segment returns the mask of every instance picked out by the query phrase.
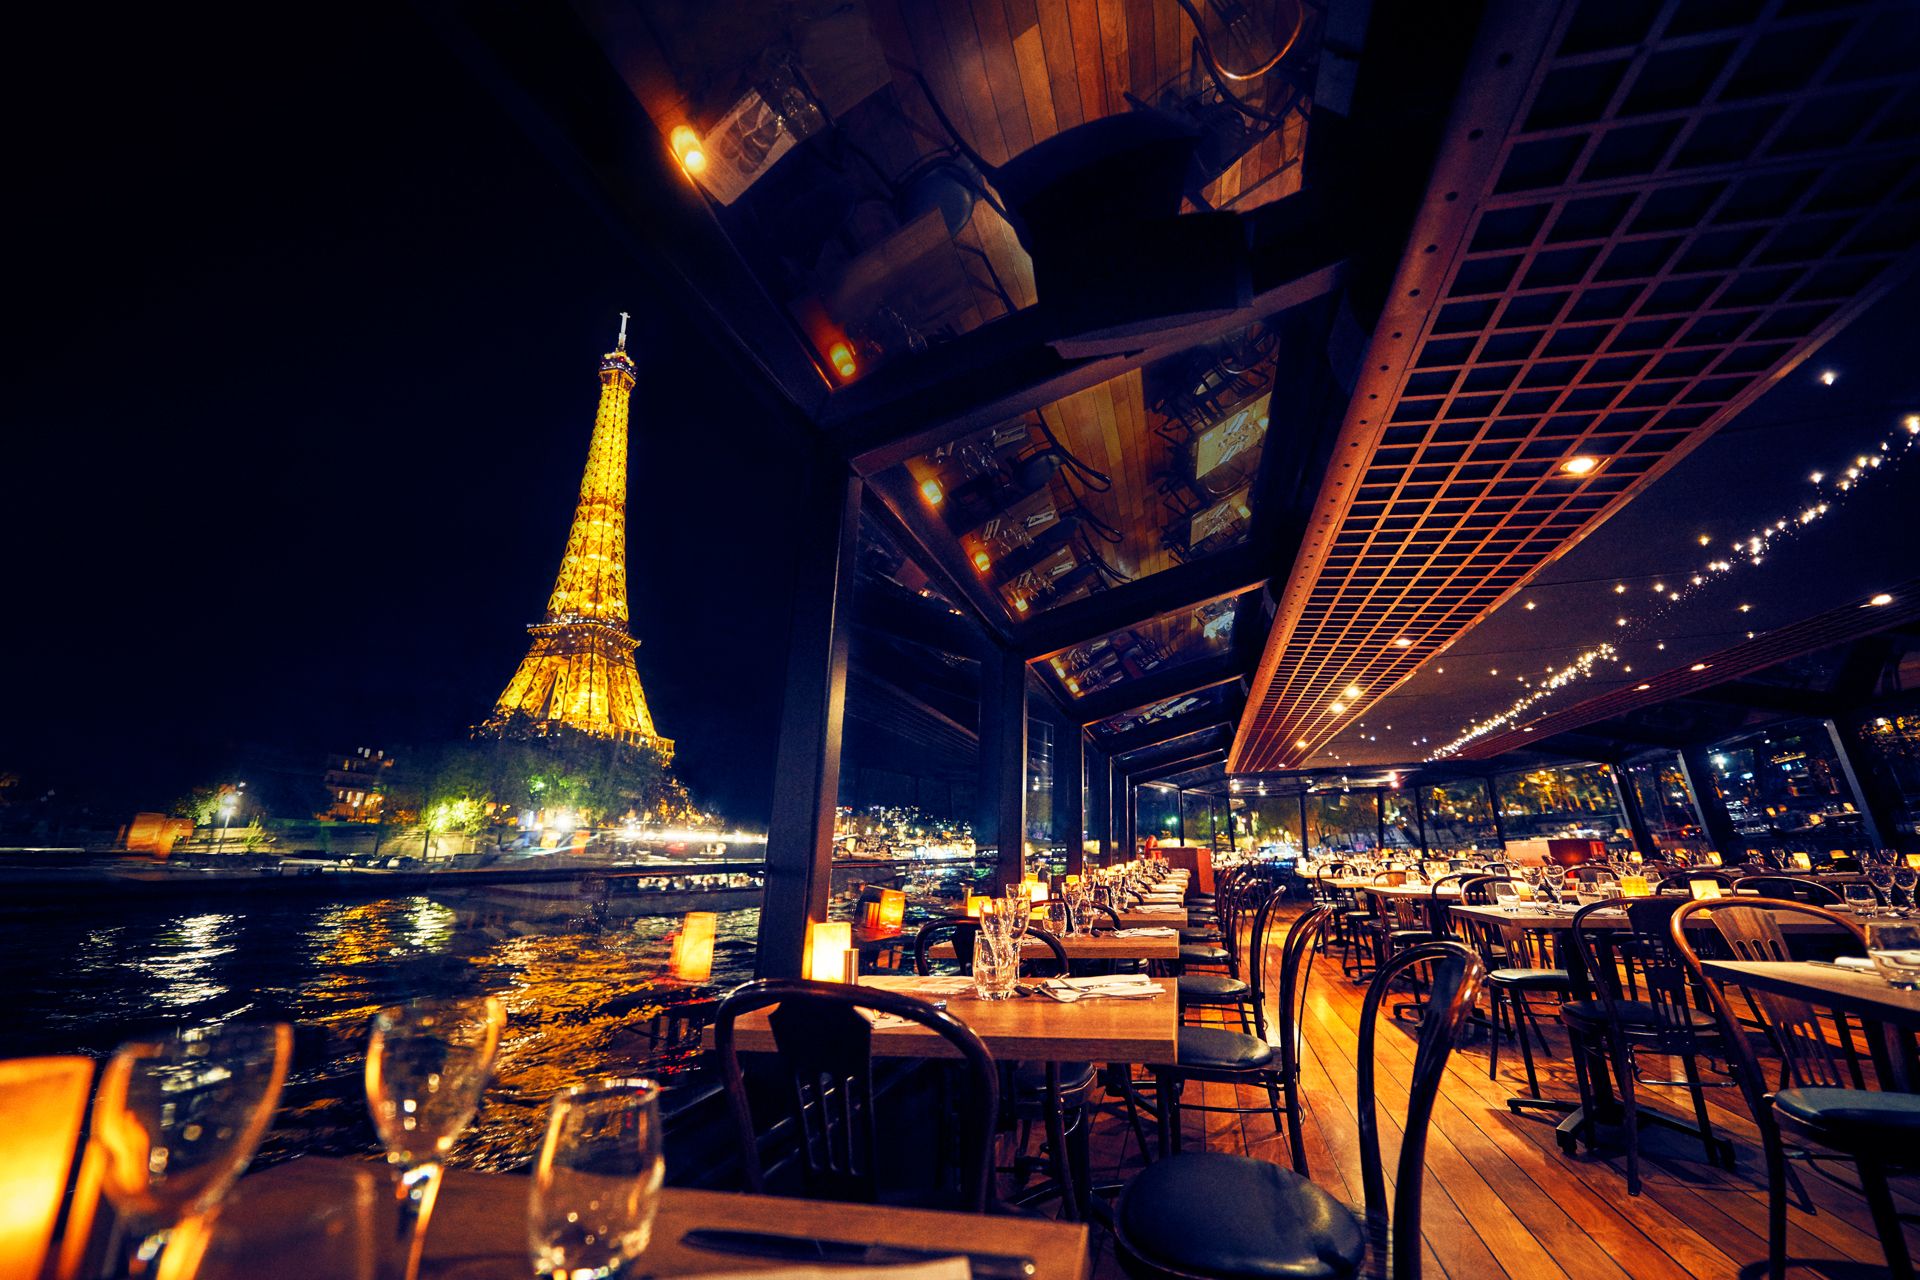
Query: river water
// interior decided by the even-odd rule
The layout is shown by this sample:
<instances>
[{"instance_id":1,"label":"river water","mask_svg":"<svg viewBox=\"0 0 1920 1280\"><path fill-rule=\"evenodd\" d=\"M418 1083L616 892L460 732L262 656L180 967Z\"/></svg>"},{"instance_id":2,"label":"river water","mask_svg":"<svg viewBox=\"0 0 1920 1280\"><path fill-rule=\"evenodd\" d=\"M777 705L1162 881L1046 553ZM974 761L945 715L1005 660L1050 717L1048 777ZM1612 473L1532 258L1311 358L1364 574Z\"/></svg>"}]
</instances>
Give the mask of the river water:
<instances>
[{"instance_id":1,"label":"river water","mask_svg":"<svg viewBox=\"0 0 1920 1280\"><path fill-rule=\"evenodd\" d=\"M532 912L507 907L477 888L373 901L270 900L155 906L111 902L29 910L0 904L0 1057L57 1053L109 1054L120 1041L169 1028L234 1019L291 1021L304 1027L301 1054L260 1159L268 1162L300 1153L373 1154L379 1147L367 1117L361 1083L369 1018L381 1006L417 997L491 993L503 996L510 1016L495 1076L481 1113L454 1152L453 1163L481 1169L516 1168L538 1147L545 1105L556 1090L587 1077L628 1072L644 1048L633 1028L659 1006L689 997L688 988L662 979L675 917L613 918L551 902ZM720 913L712 987L721 989L751 977L758 907Z\"/></svg>"}]
</instances>

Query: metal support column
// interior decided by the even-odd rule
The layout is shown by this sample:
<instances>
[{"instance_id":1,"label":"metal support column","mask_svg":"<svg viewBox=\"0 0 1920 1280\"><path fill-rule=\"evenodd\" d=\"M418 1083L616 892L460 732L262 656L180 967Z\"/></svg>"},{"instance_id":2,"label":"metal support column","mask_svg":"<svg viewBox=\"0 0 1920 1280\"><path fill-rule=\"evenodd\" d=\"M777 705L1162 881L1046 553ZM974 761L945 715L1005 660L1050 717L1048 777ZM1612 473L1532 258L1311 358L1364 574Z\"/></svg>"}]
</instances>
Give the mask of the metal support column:
<instances>
[{"instance_id":1,"label":"metal support column","mask_svg":"<svg viewBox=\"0 0 1920 1280\"><path fill-rule=\"evenodd\" d=\"M1185 791L1175 786L1173 792L1176 822L1177 841L1182 847L1188 844L1185 820Z\"/></svg>"},{"instance_id":2,"label":"metal support column","mask_svg":"<svg viewBox=\"0 0 1920 1280\"><path fill-rule=\"evenodd\" d=\"M1054 795L1066 849L1066 870L1068 874L1080 874L1083 870L1086 822L1085 806L1085 733L1079 724L1063 721L1057 726L1054 765Z\"/></svg>"},{"instance_id":3,"label":"metal support column","mask_svg":"<svg viewBox=\"0 0 1920 1280\"><path fill-rule=\"evenodd\" d=\"M1496 839L1504 856L1507 840L1504 823L1500 810L1497 789L1491 776L1482 777L1493 818Z\"/></svg>"},{"instance_id":4,"label":"metal support column","mask_svg":"<svg viewBox=\"0 0 1920 1280\"><path fill-rule=\"evenodd\" d=\"M1634 846L1647 861L1656 861L1659 856L1659 851L1646 824L1636 791L1627 777L1624 766L1615 764L1607 767L1621 811L1625 816L1630 835Z\"/></svg>"},{"instance_id":5,"label":"metal support column","mask_svg":"<svg viewBox=\"0 0 1920 1280\"><path fill-rule=\"evenodd\" d=\"M993 843L998 851L997 881L1001 886L1018 884L1025 875L1024 855L1028 757L1027 664L1016 654L996 647L983 654L980 666L979 798L975 837L979 844Z\"/></svg>"},{"instance_id":6,"label":"metal support column","mask_svg":"<svg viewBox=\"0 0 1920 1280\"><path fill-rule=\"evenodd\" d=\"M1430 856L1430 848L1425 823L1424 807L1421 787L1416 783L1411 788L1414 800L1414 813L1416 821L1416 829L1420 847L1422 860L1426 861Z\"/></svg>"},{"instance_id":7,"label":"metal support column","mask_svg":"<svg viewBox=\"0 0 1920 1280\"><path fill-rule=\"evenodd\" d=\"M1089 832L1097 834L1099 860L1103 865L1112 861L1113 837L1113 791L1111 758L1090 745L1084 748L1089 806L1085 816Z\"/></svg>"},{"instance_id":8,"label":"metal support column","mask_svg":"<svg viewBox=\"0 0 1920 1280\"><path fill-rule=\"evenodd\" d=\"M1376 849L1384 852L1387 846L1385 830L1384 805L1384 791L1374 791L1376 811Z\"/></svg>"},{"instance_id":9,"label":"metal support column","mask_svg":"<svg viewBox=\"0 0 1920 1280\"><path fill-rule=\"evenodd\" d=\"M1862 833L1871 849L1878 849L1888 844L1881 833L1895 830L1893 824L1884 820L1877 811L1876 796L1869 794L1854 766L1848 744L1849 740L1858 741L1857 734L1843 734L1838 723L1828 718L1824 723L1844 779L1850 790L1862 818Z\"/></svg>"},{"instance_id":10,"label":"metal support column","mask_svg":"<svg viewBox=\"0 0 1920 1280\"><path fill-rule=\"evenodd\" d=\"M1732 865L1744 859L1744 850L1713 780L1706 748L1697 746L1684 749L1679 753L1682 771L1699 817L1702 829L1727 865Z\"/></svg>"},{"instance_id":11,"label":"metal support column","mask_svg":"<svg viewBox=\"0 0 1920 1280\"><path fill-rule=\"evenodd\" d=\"M819 462L799 525L785 691L776 751L775 782L765 855L766 889L760 917L756 969L760 977L800 977L807 923L826 919L830 890L832 842L838 792L852 591L856 560L862 483L838 462Z\"/></svg>"},{"instance_id":12,"label":"metal support column","mask_svg":"<svg viewBox=\"0 0 1920 1280\"><path fill-rule=\"evenodd\" d=\"M1304 789L1298 793L1298 803L1300 818L1300 850L1303 855L1307 852L1309 845L1307 793Z\"/></svg>"}]
</instances>

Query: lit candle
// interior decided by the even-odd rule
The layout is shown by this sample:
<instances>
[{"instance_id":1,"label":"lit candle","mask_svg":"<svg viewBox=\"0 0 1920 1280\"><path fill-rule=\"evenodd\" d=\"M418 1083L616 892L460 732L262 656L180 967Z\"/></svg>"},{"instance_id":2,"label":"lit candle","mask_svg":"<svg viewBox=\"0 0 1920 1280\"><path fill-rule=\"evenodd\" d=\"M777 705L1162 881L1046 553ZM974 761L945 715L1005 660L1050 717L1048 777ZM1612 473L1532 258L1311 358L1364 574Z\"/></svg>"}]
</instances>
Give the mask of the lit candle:
<instances>
[{"instance_id":1,"label":"lit candle","mask_svg":"<svg viewBox=\"0 0 1920 1280\"><path fill-rule=\"evenodd\" d=\"M82 1057L24 1058L0 1064L0 1112L9 1118L0 1131L0 1275L33 1277L40 1273L58 1216L94 1072L94 1063ZM91 1205L75 1206L83 1221L91 1212Z\"/></svg>"},{"instance_id":2,"label":"lit candle","mask_svg":"<svg viewBox=\"0 0 1920 1280\"><path fill-rule=\"evenodd\" d=\"M1790 859L1791 865L1798 870L1811 870L1812 865L1810 855L1805 852L1793 852Z\"/></svg>"},{"instance_id":3,"label":"lit candle","mask_svg":"<svg viewBox=\"0 0 1920 1280\"><path fill-rule=\"evenodd\" d=\"M1689 886L1691 897L1696 900L1719 899L1722 895L1720 883L1714 879L1690 879Z\"/></svg>"},{"instance_id":4,"label":"lit candle","mask_svg":"<svg viewBox=\"0 0 1920 1280\"><path fill-rule=\"evenodd\" d=\"M965 913L968 918L977 918L982 914L983 906L990 900L986 896L977 894L969 891L966 897Z\"/></svg>"},{"instance_id":5,"label":"lit candle","mask_svg":"<svg viewBox=\"0 0 1920 1280\"><path fill-rule=\"evenodd\" d=\"M1704 865L1714 866L1718 866L1722 865L1722 855L1716 850L1709 850L1704 853L1703 858Z\"/></svg>"},{"instance_id":6,"label":"lit candle","mask_svg":"<svg viewBox=\"0 0 1920 1280\"><path fill-rule=\"evenodd\" d=\"M688 913L684 918L682 929L674 942L673 973L677 979L690 982L706 982L711 976L717 925L717 913L696 911Z\"/></svg>"},{"instance_id":7,"label":"lit candle","mask_svg":"<svg viewBox=\"0 0 1920 1280\"><path fill-rule=\"evenodd\" d=\"M1620 896L1630 898L1647 897L1651 895L1651 889L1648 879L1642 875L1626 875L1619 878Z\"/></svg>"},{"instance_id":8,"label":"lit candle","mask_svg":"<svg viewBox=\"0 0 1920 1280\"><path fill-rule=\"evenodd\" d=\"M877 905L877 927L884 930L891 930L903 927L906 904L906 895L904 891L893 889L882 890L881 900Z\"/></svg>"},{"instance_id":9,"label":"lit candle","mask_svg":"<svg viewBox=\"0 0 1920 1280\"><path fill-rule=\"evenodd\" d=\"M808 960L806 976L818 981L840 981L844 979L844 953L851 948L852 930L850 923L842 921L810 921L807 928L806 949Z\"/></svg>"}]
</instances>

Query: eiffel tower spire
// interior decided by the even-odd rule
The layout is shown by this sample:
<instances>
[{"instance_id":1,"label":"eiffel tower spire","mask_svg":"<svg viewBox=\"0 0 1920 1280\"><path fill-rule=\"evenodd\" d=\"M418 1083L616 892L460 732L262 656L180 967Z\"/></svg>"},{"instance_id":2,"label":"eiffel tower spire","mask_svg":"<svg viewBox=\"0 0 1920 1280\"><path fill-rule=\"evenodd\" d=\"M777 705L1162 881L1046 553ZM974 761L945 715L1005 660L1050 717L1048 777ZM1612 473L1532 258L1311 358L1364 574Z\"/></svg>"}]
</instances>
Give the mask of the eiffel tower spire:
<instances>
[{"instance_id":1,"label":"eiffel tower spire","mask_svg":"<svg viewBox=\"0 0 1920 1280\"><path fill-rule=\"evenodd\" d=\"M670 760L674 743L656 733L632 655L639 642L631 637L625 565L629 403L636 369L625 349L627 314L622 312L619 343L599 361L601 393L576 510L544 620L529 628L533 642L484 726L497 732L522 717L543 733L559 727L651 747Z\"/></svg>"}]
</instances>

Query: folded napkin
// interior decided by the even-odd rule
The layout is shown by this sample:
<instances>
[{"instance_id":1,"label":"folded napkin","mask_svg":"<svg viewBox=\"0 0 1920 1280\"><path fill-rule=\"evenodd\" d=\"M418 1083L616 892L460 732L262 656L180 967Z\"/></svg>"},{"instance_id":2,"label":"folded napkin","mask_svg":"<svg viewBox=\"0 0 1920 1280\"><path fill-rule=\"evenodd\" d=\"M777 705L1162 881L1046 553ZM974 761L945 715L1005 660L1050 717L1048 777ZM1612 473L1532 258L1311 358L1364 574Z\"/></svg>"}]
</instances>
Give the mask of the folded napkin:
<instances>
[{"instance_id":1,"label":"folded napkin","mask_svg":"<svg viewBox=\"0 0 1920 1280\"><path fill-rule=\"evenodd\" d=\"M972 978L965 976L922 976L905 988L909 993L917 995L932 994L937 995L956 994L971 991L973 986Z\"/></svg>"},{"instance_id":2,"label":"folded napkin","mask_svg":"<svg viewBox=\"0 0 1920 1280\"><path fill-rule=\"evenodd\" d=\"M921 1025L910 1019L869 1008L860 1008L859 1012L866 1018L874 1029L892 1029Z\"/></svg>"},{"instance_id":3,"label":"folded napkin","mask_svg":"<svg viewBox=\"0 0 1920 1280\"><path fill-rule=\"evenodd\" d=\"M1844 968L1871 971L1876 967L1871 957L1846 956L1835 957L1832 962L1835 966Z\"/></svg>"},{"instance_id":4,"label":"folded napkin","mask_svg":"<svg viewBox=\"0 0 1920 1280\"><path fill-rule=\"evenodd\" d=\"M852 1280L856 1277L860 1280L971 1280L971 1267L964 1255L930 1261L896 1265L869 1265L865 1264L798 1266L746 1271L702 1274L697 1280ZM922 1244L914 1244L913 1248L927 1248Z\"/></svg>"},{"instance_id":5,"label":"folded napkin","mask_svg":"<svg viewBox=\"0 0 1920 1280\"><path fill-rule=\"evenodd\" d=\"M1111 936L1118 937L1166 937L1177 936L1178 931L1171 927L1165 926L1147 926L1143 927L1124 928L1113 931Z\"/></svg>"},{"instance_id":6,"label":"folded napkin","mask_svg":"<svg viewBox=\"0 0 1920 1280\"><path fill-rule=\"evenodd\" d=\"M1086 998L1150 999L1162 995L1162 989L1147 976L1138 973L1096 977L1053 979L1042 982L1039 988L1042 993L1062 1002L1069 1002Z\"/></svg>"},{"instance_id":7,"label":"folded napkin","mask_svg":"<svg viewBox=\"0 0 1920 1280\"><path fill-rule=\"evenodd\" d=\"M1179 906L1145 904L1136 909L1137 913L1146 914L1170 914L1180 910Z\"/></svg>"}]
</instances>

